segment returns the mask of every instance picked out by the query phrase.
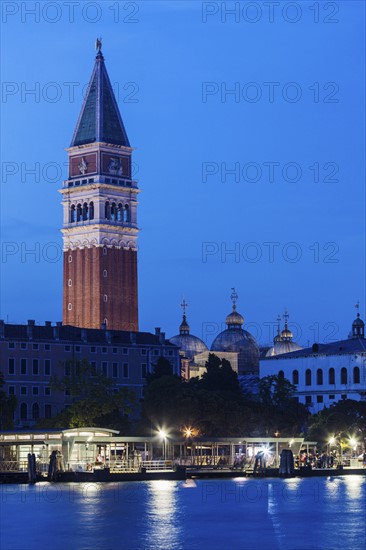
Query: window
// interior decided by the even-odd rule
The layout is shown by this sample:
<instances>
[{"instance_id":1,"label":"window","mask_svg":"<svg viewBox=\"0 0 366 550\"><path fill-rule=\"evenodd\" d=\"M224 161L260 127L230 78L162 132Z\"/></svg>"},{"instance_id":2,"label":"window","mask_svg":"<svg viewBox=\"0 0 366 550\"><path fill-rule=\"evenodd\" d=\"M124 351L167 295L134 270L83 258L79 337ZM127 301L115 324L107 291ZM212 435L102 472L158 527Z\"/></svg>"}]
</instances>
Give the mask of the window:
<instances>
[{"instance_id":1,"label":"window","mask_svg":"<svg viewBox=\"0 0 366 550\"><path fill-rule=\"evenodd\" d=\"M33 350L38 350L39 348L39 347L38 343L33 343L33 347L32 345Z\"/></svg>"},{"instance_id":2,"label":"window","mask_svg":"<svg viewBox=\"0 0 366 550\"><path fill-rule=\"evenodd\" d=\"M51 395L51 391L50 387L45 387L44 390L44 394L45 396L49 396Z\"/></svg>"},{"instance_id":3,"label":"window","mask_svg":"<svg viewBox=\"0 0 366 550\"><path fill-rule=\"evenodd\" d=\"M23 395L27 395L27 387L23 386L21 386L20 390L20 394Z\"/></svg>"},{"instance_id":4,"label":"window","mask_svg":"<svg viewBox=\"0 0 366 550\"><path fill-rule=\"evenodd\" d=\"M282 370L281 369L278 373L278 378L282 380L284 380L284 371Z\"/></svg>"},{"instance_id":5,"label":"window","mask_svg":"<svg viewBox=\"0 0 366 550\"><path fill-rule=\"evenodd\" d=\"M65 389L64 394L66 396L70 396L71 394L70 389Z\"/></svg>"},{"instance_id":6,"label":"window","mask_svg":"<svg viewBox=\"0 0 366 550\"><path fill-rule=\"evenodd\" d=\"M106 278L107 276L107 270L103 270L103 277Z\"/></svg>"},{"instance_id":7,"label":"window","mask_svg":"<svg viewBox=\"0 0 366 550\"><path fill-rule=\"evenodd\" d=\"M22 403L20 407L20 416L21 420L27 420L28 413L27 412L27 405L26 403Z\"/></svg>"},{"instance_id":8,"label":"window","mask_svg":"<svg viewBox=\"0 0 366 550\"><path fill-rule=\"evenodd\" d=\"M171 356L173 355L173 351L171 350L169 350L168 355Z\"/></svg>"},{"instance_id":9,"label":"window","mask_svg":"<svg viewBox=\"0 0 366 550\"><path fill-rule=\"evenodd\" d=\"M102 347L102 353L107 353L107 348L106 347Z\"/></svg>"},{"instance_id":10,"label":"window","mask_svg":"<svg viewBox=\"0 0 366 550\"><path fill-rule=\"evenodd\" d=\"M108 363L104 361L102 363L102 371L105 376L108 376Z\"/></svg>"},{"instance_id":11,"label":"window","mask_svg":"<svg viewBox=\"0 0 366 550\"><path fill-rule=\"evenodd\" d=\"M71 347L70 345L66 345L65 344L64 349L66 352L70 352L71 351Z\"/></svg>"},{"instance_id":12,"label":"window","mask_svg":"<svg viewBox=\"0 0 366 550\"><path fill-rule=\"evenodd\" d=\"M107 255L107 249L105 246L103 249L103 255Z\"/></svg>"},{"instance_id":13,"label":"window","mask_svg":"<svg viewBox=\"0 0 366 550\"><path fill-rule=\"evenodd\" d=\"M8 374L10 375L14 375L15 373L15 359L13 358L9 358L8 361Z\"/></svg>"},{"instance_id":14,"label":"window","mask_svg":"<svg viewBox=\"0 0 366 550\"><path fill-rule=\"evenodd\" d=\"M342 394L341 396L341 400L342 398L343 400L347 399L347 394Z\"/></svg>"},{"instance_id":15,"label":"window","mask_svg":"<svg viewBox=\"0 0 366 550\"><path fill-rule=\"evenodd\" d=\"M113 354L117 354L118 350L115 346L112 351L113 351Z\"/></svg>"},{"instance_id":16,"label":"window","mask_svg":"<svg viewBox=\"0 0 366 550\"><path fill-rule=\"evenodd\" d=\"M147 354L147 350L146 349L142 349L141 352L142 355L146 355Z\"/></svg>"},{"instance_id":17,"label":"window","mask_svg":"<svg viewBox=\"0 0 366 550\"><path fill-rule=\"evenodd\" d=\"M311 405L312 401L311 396L306 396L305 398L305 402L307 405Z\"/></svg>"},{"instance_id":18,"label":"window","mask_svg":"<svg viewBox=\"0 0 366 550\"><path fill-rule=\"evenodd\" d=\"M32 395L39 395L39 387L37 386L33 386L32 391Z\"/></svg>"},{"instance_id":19,"label":"window","mask_svg":"<svg viewBox=\"0 0 366 550\"><path fill-rule=\"evenodd\" d=\"M15 386L8 386L8 395L15 395Z\"/></svg>"},{"instance_id":20,"label":"window","mask_svg":"<svg viewBox=\"0 0 366 550\"><path fill-rule=\"evenodd\" d=\"M329 371L328 375L329 377L329 384L335 384L335 372L334 368L330 368Z\"/></svg>"},{"instance_id":21,"label":"window","mask_svg":"<svg viewBox=\"0 0 366 550\"><path fill-rule=\"evenodd\" d=\"M34 403L32 406L32 419L35 420L39 419L40 413L39 407L38 403Z\"/></svg>"},{"instance_id":22,"label":"window","mask_svg":"<svg viewBox=\"0 0 366 550\"><path fill-rule=\"evenodd\" d=\"M309 369L307 369L305 373L305 385L310 386L312 382L312 377L311 370Z\"/></svg>"},{"instance_id":23,"label":"window","mask_svg":"<svg viewBox=\"0 0 366 550\"><path fill-rule=\"evenodd\" d=\"M117 376L118 378L118 363L114 363L116 362L112 363L112 376L116 378Z\"/></svg>"},{"instance_id":24,"label":"window","mask_svg":"<svg viewBox=\"0 0 366 550\"><path fill-rule=\"evenodd\" d=\"M80 352L81 351L81 347L79 346L75 346L75 350L76 352Z\"/></svg>"},{"instance_id":25,"label":"window","mask_svg":"<svg viewBox=\"0 0 366 550\"><path fill-rule=\"evenodd\" d=\"M317 385L323 385L323 373L322 369L317 369Z\"/></svg>"},{"instance_id":26,"label":"window","mask_svg":"<svg viewBox=\"0 0 366 550\"><path fill-rule=\"evenodd\" d=\"M317 398L317 403L323 403L323 395L318 395Z\"/></svg>"},{"instance_id":27,"label":"window","mask_svg":"<svg viewBox=\"0 0 366 550\"><path fill-rule=\"evenodd\" d=\"M298 370L294 370L292 374L292 383L296 385L299 384L299 374Z\"/></svg>"},{"instance_id":28,"label":"window","mask_svg":"<svg viewBox=\"0 0 366 550\"><path fill-rule=\"evenodd\" d=\"M347 370L344 366L341 370L341 384L345 384L344 385L348 383L347 380Z\"/></svg>"},{"instance_id":29,"label":"window","mask_svg":"<svg viewBox=\"0 0 366 550\"><path fill-rule=\"evenodd\" d=\"M8 344L8 348L11 349L15 349L15 343L13 342L9 342Z\"/></svg>"},{"instance_id":30,"label":"window","mask_svg":"<svg viewBox=\"0 0 366 550\"><path fill-rule=\"evenodd\" d=\"M71 311L72 309L72 304L70 303L68 303L68 311Z\"/></svg>"},{"instance_id":31,"label":"window","mask_svg":"<svg viewBox=\"0 0 366 550\"><path fill-rule=\"evenodd\" d=\"M90 351L91 349L91 353L96 353L96 347L95 346L91 346Z\"/></svg>"},{"instance_id":32,"label":"window","mask_svg":"<svg viewBox=\"0 0 366 550\"><path fill-rule=\"evenodd\" d=\"M51 360L47 359L44 362L44 373L47 377L48 376L51 374Z\"/></svg>"},{"instance_id":33,"label":"window","mask_svg":"<svg viewBox=\"0 0 366 550\"><path fill-rule=\"evenodd\" d=\"M128 378L129 376L129 372L128 363L124 363L123 366L123 378Z\"/></svg>"},{"instance_id":34,"label":"window","mask_svg":"<svg viewBox=\"0 0 366 550\"><path fill-rule=\"evenodd\" d=\"M335 395L331 395L333 394L329 395L329 400L334 400L335 399Z\"/></svg>"},{"instance_id":35,"label":"window","mask_svg":"<svg viewBox=\"0 0 366 550\"><path fill-rule=\"evenodd\" d=\"M33 375L39 375L39 360L37 359L33 359L32 364L32 371Z\"/></svg>"},{"instance_id":36,"label":"window","mask_svg":"<svg viewBox=\"0 0 366 550\"><path fill-rule=\"evenodd\" d=\"M23 359L25 358L21 359L21 375L26 375L27 373L27 359Z\"/></svg>"},{"instance_id":37,"label":"window","mask_svg":"<svg viewBox=\"0 0 366 550\"><path fill-rule=\"evenodd\" d=\"M360 370L358 366L355 366L353 370L353 383L355 384L359 384L360 382Z\"/></svg>"},{"instance_id":38,"label":"window","mask_svg":"<svg viewBox=\"0 0 366 550\"><path fill-rule=\"evenodd\" d=\"M154 354L155 356L159 355L159 350L157 349L154 350Z\"/></svg>"},{"instance_id":39,"label":"window","mask_svg":"<svg viewBox=\"0 0 366 550\"><path fill-rule=\"evenodd\" d=\"M26 350L27 348L27 344L25 343L21 343L20 346L21 349Z\"/></svg>"},{"instance_id":40,"label":"window","mask_svg":"<svg viewBox=\"0 0 366 550\"><path fill-rule=\"evenodd\" d=\"M71 263L72 263L72 255L69 255L68 258L68 262Z\"/></svg>"},{"instance_id":41,"label":"window","mask_svg":"<svg viewBox=\"0 0 366 550\"><path fill-rule=\"evenodd\" d=\"M45 346L45 351L50 351L50 344L45 344L45 345L44 348Z\"/></svg>"},{"instance_id":42,"label":"window","mask_svg":"<svg viewBox=\"0 0 366 550\"><path fill-rule=\"evenodd\" d=\"M144 378L146 377L147 373L147 365L145 364L141 364L141 377Z\"/></svg>"},{"instance_id":43,"label":"window","mask_svg":"<svg viewBox=\"0 0 366 550\"><path fill-rule=\"evenodd\" d=\"M92 220L94 219L94 203L91 201L89 205L89 219ZM89 180L89 182L94 182L94 178L93 180Z\"/></svg>"},{"instance_id":44,"label":"window","mask_svg":"<svg viewBox=\"0 0 366 550\"><path fill-rule=\"evenodd\" d=\"M103 296L104 303L105 302L109 301L108 300L108 298L106 294Z\"/></svg>"},{"instance_id":45,"label":"window","mask_svg":"<svg viewBox=\"0 0 366 550\"><path fill-rule=\"evenodd\" d=\"M50 419L52 416L52 409L50 404L46 404L44 409L45 413L45 417L46 419Z\"/></svg>"},{"instance_id":46,"label":"window","mask_svg":"<svg viewBox=\"0 0 366 550\"><path fill-rule=\"evenodd\" d=\"M68 286L71 287L72 287L72 279L68 279Z\"/></svg>"},{"instance_id":47,"label":"window","mask_svg":"<svg viewBox=\"0 0 366 550\"><path fill-rule=\"evenodd\" d=\"M123 354L128 354L128 348L123 348Z\"/></svg>"}]
</instances>

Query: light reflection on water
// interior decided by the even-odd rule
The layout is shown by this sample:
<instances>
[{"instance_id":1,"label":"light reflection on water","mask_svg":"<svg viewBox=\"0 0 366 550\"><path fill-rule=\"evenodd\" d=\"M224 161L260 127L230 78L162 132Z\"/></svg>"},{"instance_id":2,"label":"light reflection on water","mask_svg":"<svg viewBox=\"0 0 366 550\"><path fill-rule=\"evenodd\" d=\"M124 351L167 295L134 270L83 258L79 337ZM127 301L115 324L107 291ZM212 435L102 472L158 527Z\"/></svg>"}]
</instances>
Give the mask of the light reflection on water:
<instances>
[{"instance_id":1,"label":"light reflection on water","mask_svg":"<svg viewBox=\"0 0 366 550\"><path fill-rule=\"evenodd\" d=\"M58 484L41 483L34 486L0 486L0 516L1 550L37 550L50 547L54 550L69 548L80 550L96 550L115 547L127 550L192 550L206 548L215 549L248 550L252 548L276 550L352 549L360 550L366 547L365 509L366 495L366 476L345 476L328 478L260 479L238 478L230 480L215 480L159 481L124 483Z\"/></svg>"}]
</instances>

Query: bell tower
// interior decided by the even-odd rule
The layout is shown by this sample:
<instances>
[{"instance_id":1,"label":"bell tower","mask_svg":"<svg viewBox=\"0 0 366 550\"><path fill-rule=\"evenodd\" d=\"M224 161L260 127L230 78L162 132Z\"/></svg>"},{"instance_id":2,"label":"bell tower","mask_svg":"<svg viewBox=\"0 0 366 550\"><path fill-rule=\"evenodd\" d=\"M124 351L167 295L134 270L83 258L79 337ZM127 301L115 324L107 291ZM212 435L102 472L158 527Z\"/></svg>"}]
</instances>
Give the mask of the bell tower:
<instances>
[{"instance_id":1,"label":"bell tower","mask_svg":"<svg viewBox=\"0 0 366 550\"><path fill-rule=\"evenodd\" d=\"M137 181L133 180L131 168L132 151L107 72L101 50L101 41L97 40L97 53L94 67L79 117L68 152L69 168L68 178L61 189L64 216L63 223L64 269L63 274L63 324L87 328L101 328L104 324L108 329L138 331L137 245L137 197L139 192Z\"/></svg>"}]
</instances>

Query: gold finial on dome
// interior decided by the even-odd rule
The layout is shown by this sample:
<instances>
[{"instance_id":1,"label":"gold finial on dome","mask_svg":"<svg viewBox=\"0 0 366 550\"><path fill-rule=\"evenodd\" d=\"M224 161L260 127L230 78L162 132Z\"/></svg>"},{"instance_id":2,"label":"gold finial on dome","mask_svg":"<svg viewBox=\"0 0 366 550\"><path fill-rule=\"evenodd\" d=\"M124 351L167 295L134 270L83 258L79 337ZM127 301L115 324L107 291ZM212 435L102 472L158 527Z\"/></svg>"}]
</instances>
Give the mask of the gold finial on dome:
<instances>
[{"instance_id":1,"label":"gold finial on dome","mask_svg":"<svg viewBox=\"0 0 366 550\"><path fill-rule=\"evenodd\" d=\"M186 301L184 297L183 296L183 300L180 306L181 307L183 311L183 315L186 315L186 310L189 304Z\"/></svg>"}]
</instances>

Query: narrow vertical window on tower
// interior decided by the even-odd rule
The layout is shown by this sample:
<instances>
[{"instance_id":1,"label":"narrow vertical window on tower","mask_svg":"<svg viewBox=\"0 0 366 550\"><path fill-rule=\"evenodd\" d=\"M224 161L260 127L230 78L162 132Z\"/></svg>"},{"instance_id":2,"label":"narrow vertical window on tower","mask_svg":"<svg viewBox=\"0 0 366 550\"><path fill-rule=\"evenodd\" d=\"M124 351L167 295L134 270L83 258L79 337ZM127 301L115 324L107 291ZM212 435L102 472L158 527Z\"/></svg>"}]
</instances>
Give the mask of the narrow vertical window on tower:
<instances>
[{"instance_id":1,"label":"narrow vertical window on tower","mask_svg":"<svg viewBox=\"0 0 366 550\"><path fill-rule=\"evenodd\" d=\"M133 153L106 68L103 54L99 49L86 93L68 151L69 163L68 178L60 191L63 197L64 217L65 222L63 234L64 248L64 268L63 323L67 325L98 329L109 320L111 330L138 331L137 256L138 228L130 223L132 217L131 204L134 204L133 217L135 221L138 189L136 182L130 181L130 169ZM70 279L77 295L75 301L69 284ZM89 306L99 304L104 301L103 308ZM122 244L128 242L128 248ZM84 293L78 290L87 289Z\"/></svg>"}]
</instances>

